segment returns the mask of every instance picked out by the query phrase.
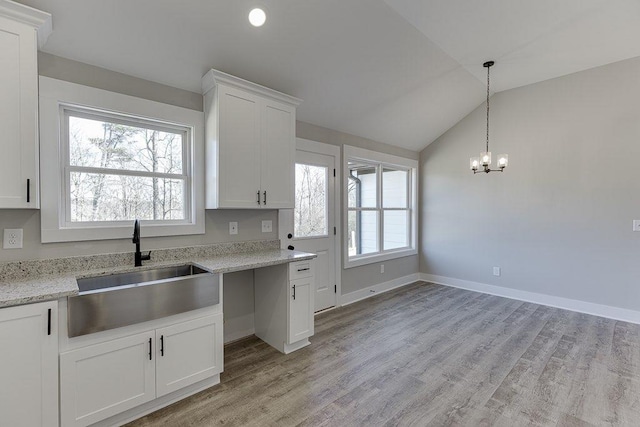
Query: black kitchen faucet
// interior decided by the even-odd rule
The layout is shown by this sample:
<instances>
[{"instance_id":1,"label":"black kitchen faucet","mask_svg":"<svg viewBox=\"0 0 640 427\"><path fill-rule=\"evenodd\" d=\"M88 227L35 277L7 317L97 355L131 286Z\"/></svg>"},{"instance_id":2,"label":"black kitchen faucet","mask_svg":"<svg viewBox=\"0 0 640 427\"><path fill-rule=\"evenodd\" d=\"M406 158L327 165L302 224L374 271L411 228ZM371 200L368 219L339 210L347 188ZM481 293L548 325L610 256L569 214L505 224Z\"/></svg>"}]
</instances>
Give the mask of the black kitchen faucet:
<instances>
[{"instance_id":1,"label":"black kitchen faucet","mask_svg":"<svg viewBox=\"0 0 640 427\"><path fill-rule=\"evenodd\" d=\"M142 261L146 261L152 259L150 258L151 250L146 255L142 255L140 248L140 223L137 218L134 223L134 230L132 242L136 245L135 260L135 267L142 266Z\"/></svg>"}]
</instances>

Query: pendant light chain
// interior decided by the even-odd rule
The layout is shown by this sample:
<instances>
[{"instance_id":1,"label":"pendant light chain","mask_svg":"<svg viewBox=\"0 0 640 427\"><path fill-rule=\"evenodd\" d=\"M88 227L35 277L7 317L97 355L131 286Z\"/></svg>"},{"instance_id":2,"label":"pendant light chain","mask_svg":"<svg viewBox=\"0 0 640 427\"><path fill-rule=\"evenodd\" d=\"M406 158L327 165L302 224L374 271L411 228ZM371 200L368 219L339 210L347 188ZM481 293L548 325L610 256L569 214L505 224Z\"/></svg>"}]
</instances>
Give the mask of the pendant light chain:
<instances>
[{"instance_id":1,"label":"pendant light chain","mask_svg":"<svg viewBox=\"0 0 640 427\"><path fill-rule=\"evenodd\" d=\"M487 91L486 112L487 127L486 134L486 152L490 151L489 150L489 121L490 99L490 66L488 66L487 69Z\"/></svg>"}]
</instances>

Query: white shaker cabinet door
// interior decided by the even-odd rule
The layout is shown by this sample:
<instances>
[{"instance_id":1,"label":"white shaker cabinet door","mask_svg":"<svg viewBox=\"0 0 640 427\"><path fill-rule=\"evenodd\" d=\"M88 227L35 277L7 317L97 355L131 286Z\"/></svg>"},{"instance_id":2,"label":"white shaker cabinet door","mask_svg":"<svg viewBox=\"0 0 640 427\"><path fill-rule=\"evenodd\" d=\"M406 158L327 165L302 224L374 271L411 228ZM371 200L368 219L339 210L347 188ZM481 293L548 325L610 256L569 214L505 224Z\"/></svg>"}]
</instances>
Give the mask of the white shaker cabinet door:
<instances>
[{"instance_id":1,"label":"white shaker cabinet door","mask_svg":"<svg viewBox=\"0 0 640 427\"><path fill-rule=\"evenodd\" d=\"M222 85L218 89L219 102L218 107L219 121L218 172L219 186L218 207L226 208L256 208L260 207L258 192L260 191L260 171L259 106L260 99L252 94ZM208 186L216 183L207 183Z\"/></svg>"},{"instance_id":2,"label":"white shaker cabinet door","mask_svg":"<svg viewBox=\"0 0 640 427\"><path fill-rule=\"evenodd\" d=\"M222 314L216 314L156 330L156 347L157 397L159 397L218 374L222 372L223 362L223 347Z\"/></svg>"},{"instance_id":3,"label":"white shaker cabinet door","mask_svg":"<svg viewBox=\"0 0 640 427\"><path fill-rule=\"evenodd\" d=\"M37 115L38 111L37 96L37 49L36 32L33 27L0 16L0 90L0 151L2 155L2 163L0 167L0 208L39 208L38 189L38 155Z\"/></svg>"},{"instance_id":4,"label":"white shaker cabinet door","mask_svg":"<svg viewBox=\"0 0 640 427\"><path fill-rule=\"evenodd\" d=\"M296 342L314 335L314 277L310 276L304 278L293 280L289 282L290 289L289 310L289 321L288 334L289 344Z\"/></svg>"},{"instance_id":5,"label":"white shaker cabinet door","mask_svg":"<svg viewBox=\"0 0 640 427\"><path fill-rule=\"evenodd\" d=\"M86 426L147 402L155 398L155 331L150 331L70 351L60 355L61 420L63 426Z\"/></svg>"},{"instance_id":6,"label":"white shaker cabinet door","mask_svg":"<svg viewBox=\"0 0 640 427\"><path fill-rule=\"evenodd\" d=\"M57 324L57 302L46 302L0 309L0 340L2 347L0 354L0 425L16 427L45 426L58 426L58 337L55 328Z\"/></svg>"},{"instance_id":7,"label":"white shaker cabinet door","mask_svg":"<svg viewBox=\"0 0 640 427\"><path fill-rule=\"evenodd\" d=\"M264 100L262 112L262 164L261 183L263 207L278 209L294 207L295 153L295 107L270 100Z\"/></svg>"}]
</instances>

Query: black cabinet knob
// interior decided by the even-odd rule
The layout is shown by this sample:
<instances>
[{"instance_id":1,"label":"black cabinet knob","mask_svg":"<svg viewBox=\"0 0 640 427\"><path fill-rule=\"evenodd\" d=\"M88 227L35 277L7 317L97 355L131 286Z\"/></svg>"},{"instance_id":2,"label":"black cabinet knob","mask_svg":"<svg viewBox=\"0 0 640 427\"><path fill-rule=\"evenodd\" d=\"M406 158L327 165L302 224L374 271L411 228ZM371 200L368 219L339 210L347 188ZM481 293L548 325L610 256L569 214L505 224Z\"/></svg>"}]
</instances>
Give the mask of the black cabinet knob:
<instances>
[{"instance_id":1,"label":"black cabinet knob","mask_svg":"<svg viewBox=\"0 0 640 427\"><path fill-rule=\"evenodd\" d=\"M294 250L295 249L294 246L290 245L288 247L289 250Z\"/></svg>"},{"instance_id":2,"label":"black cabinet knob","mask_svg":"<svg viewBox=\"0 0 640 427\"><path fill-rule=\"evenodd\" d=\"M293 236L290 232L287 236L290 240Z\"/></svg>"}]
</instances>

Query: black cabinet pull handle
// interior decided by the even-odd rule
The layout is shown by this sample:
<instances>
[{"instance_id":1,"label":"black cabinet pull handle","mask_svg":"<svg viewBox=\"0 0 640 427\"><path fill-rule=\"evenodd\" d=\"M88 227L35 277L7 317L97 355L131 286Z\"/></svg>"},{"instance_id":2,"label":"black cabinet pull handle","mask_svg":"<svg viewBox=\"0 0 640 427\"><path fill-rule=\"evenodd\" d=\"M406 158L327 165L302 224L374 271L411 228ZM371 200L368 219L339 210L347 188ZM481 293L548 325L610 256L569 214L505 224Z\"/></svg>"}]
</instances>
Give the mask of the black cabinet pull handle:
<instances>
[{"instance_id":1,"label":"black cabinet pull handle","mask_svg":"<svg viewBox=\"0 0 640 427\"><path fill-rule=\"evenodd\" d=\"M263 199L263 204L266 205L267 203L267 194L266 189L263 194L264 200Z\"/></svg>"},{"instance_id":2,"label":"black cabinet pull handle","mask_svg":"<svg viewBox=\"0 0 640 427\"><path fill-rule=\"evenodd\" d=\"M294 250L295 249L294 246L290 245L286 248L289 250Z\"/></svg>"},{"instance_id":3,"label":"black cabinet pull handle","mask_svg":"<svg viewBox=\"0 0 640 427\"><path fill-rule=\"evenodd\" d=\"M260 199L260 192L258 189L257 194L257 203L259 206L261 202Z\"/></svg>"},{"instance_id":4,"label":"black cabinet pull handle","mask_svg":"<svg viewBox=\"0 0 640 427\"><path fill-rule=\"evenodd\" d=\"M47 335L51 335L52 329L51 331L52 325L52 310L50 307L48 310L48 322L47 331Z\"/></svg>"},{"instance_id":5,"label":"black cabinet pull handle","mask_svg":"<svg viewBox=\"0 0 640 427\"><path fill-rule=\"evenodd\" d=\"M161 347L160 352L161 350L161 356L164 356L164 338L162 334L160 338L161 343Z\"/></svg>"},{"instance_id":6,"label":"black cabinet pull handle","mask_svg":"<svg viewBox=\"0 0 640 427\"><path fill-rule=\"evenodd\" d=\"M149 360L152 360L152 338L149 338Z\"/></svg>"},{"instance_id":7,"label":"black cabinet pull handle","mask_svg":"<svg viewBox=\"0 0 640 427\"><path fill-rule=\"evenodd\" d=\"M295 301L296 297L296 285L293 285L293 298Z\"/></svg>"},{"instance_id":8,"label":"black cabinet pull handle","mask_svg":"<svg viewBox=\"0 0 640 427\"><path fill-rule=\"evenodd\" d=\"M27 203L30 203L30 179L27 179Z\"/></svg>"},{"instance_id":9,"label":"black cabinet pull handle","mask_svg":"<svg viewBox=\"0 0 640 427\"><path fill-rule=\"evenodd\" d=\"M307 268L297 269L298 272L306 271L310 270L310 269L308 266Z\"/></svg>"}]
</instances>

